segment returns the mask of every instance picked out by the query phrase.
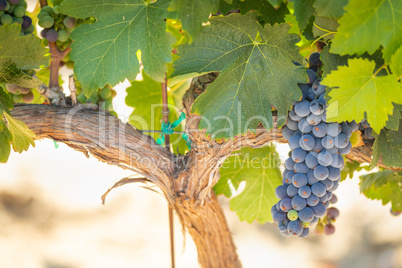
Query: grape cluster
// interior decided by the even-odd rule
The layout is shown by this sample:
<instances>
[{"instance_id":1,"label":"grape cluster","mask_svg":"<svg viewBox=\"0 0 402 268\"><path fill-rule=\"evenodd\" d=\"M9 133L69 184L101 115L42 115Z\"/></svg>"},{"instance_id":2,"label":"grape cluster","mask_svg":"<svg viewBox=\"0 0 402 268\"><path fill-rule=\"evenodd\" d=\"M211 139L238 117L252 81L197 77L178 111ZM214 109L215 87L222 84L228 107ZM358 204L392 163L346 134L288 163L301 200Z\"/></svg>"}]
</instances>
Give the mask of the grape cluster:
<instances>
[{"instance_id":1,"label":"grape cluster","mask_svg":"<svg viewBox=\"0 0 402 268\"><path fill-rule=\"evenodd\" d=\"M75 18L64 15L59 13L59 6L53 6L55 7L47 6L43 6L38 16L38 25L44 28L41 32L41 36L50 42L56 42L59 48L63 49L63 47L65 48L71 43L70 32L80 23Z\"/></svg>"},{"instance_id":2,"label":"grape cluster","mask_svg":"<svg viewBox=\"0 0 402 268\"><path fill-rule=\"evenodd\" d=\"M102 110L109 111L113 111L113 105L111 105L114 97L116 96L116 91L112 89L109 85L107 85L103 88L96 91L88 98L85 96L80 84L77 80L76 82L77 94L77 99L80 103L85 104L91 103L94 104L99 105L99 106Z\"/></svg>"},{"instance_id":3,"label":"grape cluster","mask_svg":"<svg viewBox=\"0 0 402 268\"><path fill-rule=\"evenodd\" d=\"M21 35L25 35L30 34L34 32L35 28L32 24L32 20L26 13L27 4L25 0L0 0L0 25L6 25L14 23L18 23L22 26Z\"/></svg>"},{"instance_id":4,"label":"grape cluster","mask_svg":"<svg viewBox=\"0 0 402 268\"><path fill-rule=\"evenodd\" d=\"M11 84L6 84L6 90L11 93L13 94L13 101L16 103L22 102L27 103L31 103L34 99L34 95L30 88L21 87L17 85Z\"/></svg>"},{"instance_id":5,"label":"grape cluster","mask_svg":"<svg viewBox=\"0 0 402 268\"><path fill-rule=\"evenodd\" d=\"M283 174L283 184L277 187L275 194L281 200L271 208L271 212L281 234L285 236L298 236L304 238L309 234L309 227L319 222L318 226L323 227L326 234L331 234L336 230L332 223L339 216L339 211L335 208L329 208L330 204L334 204L338 199L333 193L338 187L340 180L341 170L344 166L344 160L342 156L351 152L352 146L349 139L353 132L359 128L356 122L344 123L329 122L326 117L326 109L325 86L320 84L320 79L312 68L306 70L309 78L309 84L299 84L303 96L301 101L295 102L293 109L289 113L286 125L282 131L282 135L289 143L291 149L290 156L285 162L285 170Z\"/></svg>"}]
</instances>

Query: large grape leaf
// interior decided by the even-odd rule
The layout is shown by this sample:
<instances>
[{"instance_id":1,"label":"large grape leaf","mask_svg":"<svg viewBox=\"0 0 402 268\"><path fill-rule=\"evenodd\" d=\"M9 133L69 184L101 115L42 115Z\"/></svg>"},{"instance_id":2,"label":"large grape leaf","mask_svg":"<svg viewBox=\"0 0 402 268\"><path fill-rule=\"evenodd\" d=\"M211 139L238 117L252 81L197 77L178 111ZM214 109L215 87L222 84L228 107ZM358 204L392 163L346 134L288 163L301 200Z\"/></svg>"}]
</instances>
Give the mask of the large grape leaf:
<instances>
[{"instance_id":1,"label":"large grape leaf","mask_svg":"<svg viewBox=\"0 0 402 268\"><path fill-rule=\"evenodd\" d=\"M357 57L354 55L343 55L343 56L329 52L329 47L325 46L323 51L321 53L321 59L324 64L323 68L324 72L324 76L328 74L333 70L337 70L339 66L347 65L348 58L349 59L351 59ZM371 55L367 53L365 53L359 57L367 59L372 60L374 60L376 65L375 70L379 69L384 63L383 55L382 54L381 50L377 50L374 54ZM387 73L385 69L382 69L379 74L385 74Z\"/></svg>"},{"instance_id":2,"label":"large grape leaf","mask_svg":"<svg viewBox=\"0 0 402 268\"><path fill-rule=\"evenodd\" d=\"M13 106L13 101L11 98L4 90L0 84L0 119L3 111L4 111L8 112L10 108L11 109L12 109L14 105ZM0 121L2 121L1 119Z\"/></svg>"},{"instance_id":3,"label":"large grape leaf","mask_svg":"<svg viewBox=\"0 0 402 268\"><path fill-rule=\"evenodd\" d=\"M314 5L313 5L317 13L317 15L325 17L332 17L337 18L341 17L344 13L345 12L344 8L347 3L348 5L348 0L315 0Z\"/></svg>"},{"instance_id":4,"label":"large grape leaf","mask_svg":"<svg viewBox=\"0 0 402 268\"><path fill-rule=\"evenodd\" d=\"M247 13L252 10L258 11L261 16L259 19L263 20L265 23L269 23L272 25L276 23L280 23L285 22L285 18L286 14L290 14L286 4L283 3L276 9L273 7L269 0L248 0L246 1L238 1L238 7L243 15Z\"/></svg>"},{"instance_id":5,"label":"large grape leaf","mask_svg":"<svg viewBox=\"0 0 402 268\"><path fill-rule=\"evenodd\" d=\"M376 135L376 138L374 142L373 149L373 159L371 165L373 167L377 165L380 155L382 155L383 164L389 167L397 167L402 168L402 146L393 146L389 140L388 135L392 130L382 129L379 135Z\"/></svg>"},{"instance_id":6,"label":"large grape leaf","mask_svg":"<svg viewBox=\"0 0 402 268\"><path fill-rule=\"evenodd\" d=\"M306 75L303 69L294 65L291 60L303 61L303 59L298 52L298 48L294 45L301 39L295 34L288 34L289 25L283 24L271 26L267 23L264 28L256 21L256 12L242 16L236 13L226 17L217 17L210 20L211 25L204 27L199 36L192 44L184 45L181 50L182 57L175 62L174 80L179 81L182 77L186 79L206 73L216 71L222 71L217 79L209 85L206 91L198 97L192 107L192 111L203 116L200 127L213 134L213 138L228 138L255 129L260 121L268 129L272 129L273 123L271 105L278 109L278 126L283 125L288 111L291 107L294 100L299 100L302 95L297 85L298 82L306 82Z\"/></svg>"},{"instance_id":7,"label":"large grape leaf","mask_svg":"<svg viewBox=\"0 0 402 268\"><path fill-rule=\"evenodd\" d=\"M316 16L315 18L314 25L312 30L315 37L321 37L325 40L328 40L333 38L339 25L337 20L333 18L327 17Z\"/></svg>"},{"instance_id":8,"label":"large grape leaf","mask_svg":"<svg viewBox=\"0 0 402 268\"><path fill-rule=\"evenodd\" d=\"M294 15L295 15L299 25L300 30L303 31L306 27L308 23L310 18L314 15L314 10L313 6L314 0L291 0L289 1L294 3Z\"/></svg>"},{"instance_id":9,"label":"large grape leaf","mask_svg":"<svg viewBox=\"0 0 402 268\"><path fill-rule=\"evenodd\" d=\"M11 135L4 122L2 119L2 115L1 117L0 124L0 163L6 163L9 157L11 150L11 144L10 146L11 139Z\"/></svg>"},{"instance_id":10,"label":"large grape leaf","mask_svg":"<svg viewBox=\"0 0 402 268\"><path fill-rule=\"evenodd\" d=\"M241 221L245 220L250 223L255 220L262 224L268 221L272 221L272 216L270 212L271 208L278 200L274 193L277 186L281 185L281 173L279 167L280 161L279 156L274 146L269 146L264 148L254 149L246 147L236 152L236 155L228 158L220 169L220 173L221 177L218 183L214 188L217 194L224 194L231 197L230 184L236 189L242 181L246 182L245 189L237 196L230 200L230 206L232 210L236 211Z\"/></svg>"},{"instance_id":11,"label":"large grape leaf","mask_svg":"<svg viewBox=\"0 0 402 268\"><path fill-rule=\"evenodd\" d=\"M402 173L388 170L378 172L365 175L360 177L360 190L367 198L381 200L383 205L391 202L393 211L398 211L402 210Z\"/></svg>"},{"instance_id":12,"label":"large grape leaf","mask_svg":"<svg viewBox=\"0 0 402 268\"><path fill-rule=\"evenodd\" d=\"M285 21L285 17L289 12L287 5L280 0L249 0L245 1L237 0L233 0L231 4L226 3L225 1L221 0L219 7L219 10L225 14L229 12L233 9L239 9L241 14L245 14L252 10L258 12L261 16L257 18L265 23L269 23L272 25L276 23L280 23Z\"/></svg>"},{"instance_id":13,"label":"large grape leaf","mask_svg":"<svg viewBox=\"0 0 402 268\"><path fill-rule=\"evenodd\" d=\"M396 52L392 55L390 65L392 73L399 77L401 77L402 75L402 45L401 45Z\"/></svg>"},{"instance_id":14,"label":"large grape leaf","mask_svg":"<svg viewBox=\"0 0 402 268\"><path fill-rule=\"evenodd\" d=\"M165 20L168 16L168 6L171 0L161 0L154 2L138 0L105 0L100 3L98 0L64 0L61 6L60 12L77 18L96 17L97 21L93 24L81 24L71 33L71 37L74 41L72 45L71 58L74 62L75 66L74 70L87 96L99 88L103 88L107 83L114 85L126 78L134 80L139 71L139 61L136 54L139 49L141 52L144 69L155 81L163 81L167 70L166 64L172 60L171 52L174 39L166 30Z\"/></svg>"},{"instance_id":15,"label":"large grape leaf","mask_svg":"<svg viewBox=\"0 0 402 268\"><path fill-rule=\"evenodd\" d=\"M333 71L323 79L322 84L332 88L337 88L331 90L328 94L331 98L328 103L327 116L330 120L339 122L355 120L357 122L363 121L365 112L367 113L367 120L372 128L378 133L385 125L388 118L388 114L392 114L394 108L392 102L397 103L402 103L402 92L400 83L395 75L379 76L372 75L375 67L375 62L364 59L348 59L348 66L339 66L337 71Z\"/></svg>"},{"instance_id":16,"label":"large grape leaf","mask_svg":"<svg viewBox=\"0 0 402 268\"><path fill-rule=\"evenodd\" d=\"M394 109L392 115L389 115L388 120L386 123L385 127L392 130L398 130L400 124L400 120L402 117L402 104L395 104L394 102Z\"/></svg>"},{"instance_id":17,"label":"large grape leaf","mask_svg":"<svg viewBox=\"0 0 402 268\"><path fill-rule=\"evenodd\" d=\"M277 9L280 7L283 1L284 0L268 0L273 7Z\"/></svg>"},{"instance_id":18,"label":"large grape leaf","mask_svg":"<svg viewBox=\"0 0 402 268\"><path fill-rule=\"evenodd\" d=\"M350 0L348 5L345 8L346 12L343 17L339 20L340 26L338 29L338 33L333 40L331 51L342 55L347 54L361 54L366 51L371 54L381 46L384 46L384 59L389 62L392 54L396 51L402 42L402 1L398 0L368 0L364 1L358 0Z\"/></svg>"},{"instance_id":19,"label":"large grape leaf","mask_svg":"<svg viewBox=\"0 0 402 268\"><path fill-rule=\"evenodd\" d=\"M177 13L178 19L180 19L184 30L187 31L192 38L195 38L202 27L202 23L207 22L211 13L216 13L219 7L219 0L205 0L201 1L197 0L172 0L172 1L168 9Z\"/></svg>"},{"instance_id":20,"label":"large grape leaf","mask_svg":"<svg viewBox=\"0 0 402 268\"><path fill-rule=\"evenodd\" d=\"M19 36L22 27L18 24L12 24L10 25L2 25L0 28L0 83L7 83L16 84L25 87L34 87L41 84L41 81L33 78L22 71L35 68L42 68L48 66L50 61L50 57L44 55L47 53L46 49L41 46L41 40L33 35Z\"/></svg>"},{"instance_id":21,"label":"large grape leaf","mask_svg":"<svg viewBox=\"0 0 402 268\"><path fill-rule=\"evenodd\" d=\"M3 113L7 122L7 126L9 131L11 134L11 138L12 144L14 151L21 153L23 151L28 149L30 145L35 146L34 139L36 137L34 133L25 125L25 123L17 119L12 118L8 113Z\"/></svg>"}]
</instances>

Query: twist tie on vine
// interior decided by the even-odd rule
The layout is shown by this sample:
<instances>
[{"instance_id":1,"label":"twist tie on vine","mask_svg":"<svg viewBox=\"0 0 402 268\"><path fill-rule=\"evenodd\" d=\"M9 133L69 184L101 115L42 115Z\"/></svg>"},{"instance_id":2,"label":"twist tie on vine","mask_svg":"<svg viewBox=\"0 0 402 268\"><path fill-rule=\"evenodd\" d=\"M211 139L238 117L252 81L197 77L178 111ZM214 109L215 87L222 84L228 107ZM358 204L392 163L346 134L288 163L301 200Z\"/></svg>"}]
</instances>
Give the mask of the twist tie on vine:
<instances>
[{"instance_id":1,"label":"twist tie on vine","mask_svg":"<svg viewBox=\"0 0 402 268\"><path fill-rule=\"evenodd\" d=\"M165 135L169 135L173 133L174 128L178 126L186 117L185 113L183 112L182 112L177 120L172 123L168 122L167 123L163 122L161 128L162 132L157 140L157 143L161 145L164 145L165 141ZM182 135L184 140L185 140L188 147L191 148L191 141L187 133L183 134Z\"/></svg>"}]
</instances>

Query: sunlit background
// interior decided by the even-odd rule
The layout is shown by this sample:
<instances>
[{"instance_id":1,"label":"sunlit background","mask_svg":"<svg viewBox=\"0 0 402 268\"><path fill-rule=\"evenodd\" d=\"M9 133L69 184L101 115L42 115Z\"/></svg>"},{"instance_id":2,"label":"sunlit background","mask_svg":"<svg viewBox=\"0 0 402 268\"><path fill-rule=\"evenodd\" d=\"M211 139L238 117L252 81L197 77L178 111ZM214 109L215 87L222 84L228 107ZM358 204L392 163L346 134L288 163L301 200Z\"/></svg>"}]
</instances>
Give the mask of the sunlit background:
<instances>
[{"instance_id":1,"label":"sunlit background","mask_svg":"<svg viewBox=\"0 0 402 268\"><path fill-rule=\"evenodd\" d=\"M115 189L109 195L104 207L101 203L101 195L117 180L134 174L84 156L61 143L56 146L52 140L36 141L36 147L22 154L12 153L7 164L0 164L0 267L15 268L43 268L164 267L170 267L169 230L167 204L162 195L132 184ZM331 236L318 236L312 232L307 239L287 238L280 235L274 224L241 223L236 214L229 209L227 198L219 198L224 210L244 267L295 267L394 268L402 268L402 218L389 215L390 205L383 206L380 201L369 200L359 193L358 175L341 183L336 193L339 201L336 205L341 214L336 223L336 233ZM187 233L184 237L179 221L175 218L175 235L176 263L178 268L199 267L195 245ZM124 104L127 81L116 87L117 92L115 110L123 118L127 118L133 110ZM286 158L289 147L279 143L278 148L282 159ZM69 73L65 68L63 73L65 82ZM31 10L37 1L28 1Z\"/></svg>"}]
</instances>

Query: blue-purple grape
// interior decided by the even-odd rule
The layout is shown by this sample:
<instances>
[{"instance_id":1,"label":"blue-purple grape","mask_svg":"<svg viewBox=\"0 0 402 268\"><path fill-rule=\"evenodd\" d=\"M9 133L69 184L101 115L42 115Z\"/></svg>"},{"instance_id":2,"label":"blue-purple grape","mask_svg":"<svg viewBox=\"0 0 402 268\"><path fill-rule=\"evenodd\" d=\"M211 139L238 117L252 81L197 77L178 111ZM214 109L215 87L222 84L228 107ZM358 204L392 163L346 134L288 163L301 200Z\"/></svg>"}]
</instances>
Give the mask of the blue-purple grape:
<instances>
[{"instance_id":1,"label":"blue-purple grape","mask_svg":"<svg viewBox=\"0 0 402 268\"><path fill-rule=\"evenodd\" d=\"M299 188L298 193L300 197L304 198L308 198L311 194L311 188L309 186L305 185L306 186L301 186L303 187Z\"/></svg>"},{"instance_id":2,"label":"blue-purple grape","mask_svg":"<svg viewBox=\"0 0 402 268\"><path fill-rule=\"evenodd\" d=\"M295 187L299 188L305 185L307 185L307 176L305 174L301 173L296 173L292 178L292 182Z\"/></svg>"},{"instance_id":3,"label":"blue-purple grape","mask_svg":"<svg viewBox=\"0 0 402 268\"><path fill-rule=\"evenodd\" d=\"M299 219L303 222L311 222L313 220L314 216L314 212L310 207L306 207L299 211Z\"/></svg>"},{"instance_id":4,"label":"blue-purple grape","mask_svg":"<svg viewBox=\"0 0 402 268\"><path fill-rule=\"evenodd\" d=\"M324 196L326 192L326 186L320 182L313 184L311 187L312 192L315 196L320 197Z\"/></svg>"}]
</instances>

